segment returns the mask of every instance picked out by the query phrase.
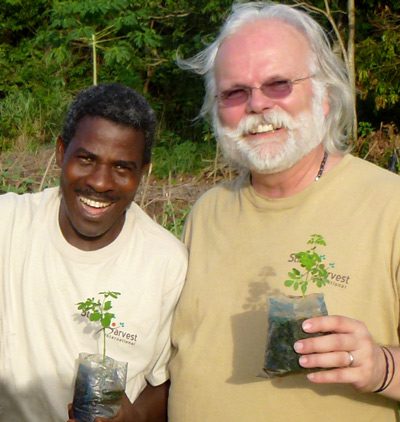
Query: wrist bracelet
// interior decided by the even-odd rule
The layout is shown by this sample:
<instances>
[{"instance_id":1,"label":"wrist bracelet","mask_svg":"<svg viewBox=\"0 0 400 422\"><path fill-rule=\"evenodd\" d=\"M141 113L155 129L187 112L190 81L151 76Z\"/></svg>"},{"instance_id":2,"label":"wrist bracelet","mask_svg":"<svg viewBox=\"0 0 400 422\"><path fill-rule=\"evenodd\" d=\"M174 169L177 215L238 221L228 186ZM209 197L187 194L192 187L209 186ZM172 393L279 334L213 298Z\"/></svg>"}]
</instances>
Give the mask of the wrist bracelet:
<instances>
[{"instance_id":1,"label":"wrist bracelet","mask_svg":"<svg viewBox=\"0 0 400 422\"><path fill-rule=\"evenodd\" d=\"M384 346L381 346L381 348L385 358L385 362L386 368L384 379L382 384L381 387L376 390L373 391L373 393L378 393L384 391L391 383L393 379L395 371L395 362L394 357L392 353L389 349ZM389 364L388 360L387 353L390 355L392 364L392 371L390 379L388 381L389 373Z\"/></svg>"},{"instance_id":2,"label":"wrist bracelet","mask_svg":"<svg viewBox=\"0 0 400 422\"><path fill-rule=\"evenodd\" d=\"M382 346L383 349L387 352L388 352L391 358L392 366L392 372L391 376L386 385L384 388L385 389L390 385L394 377L395 371L395 360L393 355L390 349L384 346Z\"/></svg>"}]
</instances>

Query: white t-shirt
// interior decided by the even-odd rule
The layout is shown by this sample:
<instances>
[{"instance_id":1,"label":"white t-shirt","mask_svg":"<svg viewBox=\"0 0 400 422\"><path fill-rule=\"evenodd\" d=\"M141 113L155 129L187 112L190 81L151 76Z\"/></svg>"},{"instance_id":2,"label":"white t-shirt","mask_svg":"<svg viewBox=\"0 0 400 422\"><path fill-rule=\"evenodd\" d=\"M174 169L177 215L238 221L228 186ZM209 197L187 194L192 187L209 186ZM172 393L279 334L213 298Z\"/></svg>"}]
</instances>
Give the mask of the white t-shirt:
<instances>
[{"instance_id":1,"label":"white t-shirt","mask_svg":"<svg viewBox=\"0 0 400 422\"><path fill-rule=\"evenodd\" d=\"M99 292L111 290L121 292L119 298L113 301L114 329L107 337L107 355L117 360L129 362L126 392L131 401L135 400L148 382L157 386L169 378L166 366L170 353L170 327L172 314L181 291L186 273L186 250L180 242L146 215L134 202L128 210L124 227L117 239L109 245L96 251L82 251L69 244L64 238L58 224L59 188L51 188L40 193L20 195L8 194L0 196L0 306L0 381L18 402L28 420L46 422L65 421L67 417L67 404L72 401L74 376L79 352L102 353L102 338L97 327L78 312L76 304L90 297L97 297ZM0 410L0 420L5 417Z\"/></svg>"}]
</instances>

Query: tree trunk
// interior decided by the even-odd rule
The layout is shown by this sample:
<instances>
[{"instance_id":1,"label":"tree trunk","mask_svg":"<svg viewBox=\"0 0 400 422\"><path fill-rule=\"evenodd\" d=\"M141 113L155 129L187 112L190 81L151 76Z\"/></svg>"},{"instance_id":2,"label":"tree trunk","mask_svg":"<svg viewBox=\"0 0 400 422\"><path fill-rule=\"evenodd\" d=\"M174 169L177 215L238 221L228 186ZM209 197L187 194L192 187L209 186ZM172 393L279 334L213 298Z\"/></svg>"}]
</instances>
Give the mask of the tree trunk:
<instances>
[{"instance_id":1,"label":"tree trunk","mask_svg":"<svg viewBox=\"0 0 400 422\"><path fill-rule=\"evenodd\" d=\"M351 84L354 101L354 111L353 134L353 143L357 140L358 127L357 116L356 102L357 98L356 87L355 59L355 0L348 0L348 27L349 31L348 35L347 52L348 61L349 67L349 76Z\"/></svg>"}]
</instances>

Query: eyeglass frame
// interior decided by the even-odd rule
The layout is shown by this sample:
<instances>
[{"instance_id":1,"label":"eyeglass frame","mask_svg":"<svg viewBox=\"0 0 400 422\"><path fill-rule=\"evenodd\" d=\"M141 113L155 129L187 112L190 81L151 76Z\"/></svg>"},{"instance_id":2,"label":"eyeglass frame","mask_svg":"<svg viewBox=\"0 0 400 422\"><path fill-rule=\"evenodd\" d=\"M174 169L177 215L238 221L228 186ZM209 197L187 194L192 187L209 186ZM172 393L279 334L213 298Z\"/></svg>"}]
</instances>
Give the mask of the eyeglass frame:
<instances>
[{"instance_id":1,"label":"eyeglass frame","mask_svg":"<svg viewBox=\"0 0 400 422\"><path fill-rule=\"evenodd\" d=\"M291 80L289 79L279 79L268 83L264 82L261 86L257 87L247 86L238 86L238 87L222 91L221 93L215 95L214 97L218 99L221 105L225 107L229 107L237 105L241 105L247 103L251 97L253 89L258 89L267 97L274 100L282 99L288 97L292 93L293 89L293 85L294 85L308 79L315 77L315 74L313 74L308 76ZM264 93L263 87L268 87L278 83L285 83L290 85L290 89L288 93L280 97L272 97ZM236 90L241 90L245 91L247 95L246 98L236 104L229 105L223 104L224 99L221 99L221 97L224 93L231 92Z\"/></svg>"}]
</instances>

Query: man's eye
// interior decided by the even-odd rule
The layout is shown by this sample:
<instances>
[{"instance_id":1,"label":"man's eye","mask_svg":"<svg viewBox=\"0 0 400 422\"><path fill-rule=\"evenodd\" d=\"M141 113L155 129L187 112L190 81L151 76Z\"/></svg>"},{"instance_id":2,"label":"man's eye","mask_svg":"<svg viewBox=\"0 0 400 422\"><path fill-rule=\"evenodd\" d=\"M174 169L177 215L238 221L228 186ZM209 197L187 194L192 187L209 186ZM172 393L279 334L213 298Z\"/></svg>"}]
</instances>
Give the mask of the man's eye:
<instances>
[{"instance_id":1,"label":"man's eye","mask_svg":"<svg viewBox=\"0 0 400 422\"><path fill-rule=\"evenodd\" d=\"M270 89L277 90L286 90L289 86L290 88L290 81L288 80L279 80L268 84L268 86Z\"/></svg>"},{"instance_id":2,"label":"man's eye","mask_svg":"<svg viewBox=\"0 0 400 422\"><path fill-rule=\"evenodd\" d=\"M117 171L122 173L123 172L129 172L133 171L133 168L130 166L122 164L117 164L114 166Z\"/></svg>"},{"instance_id":3,"label":"man's eye","mask_svg":"<svg viewBox=\"0 0 400 422\"><path fill-rule=\"evenodd\" d=\"M224 91L221 95L223 99L234 99L243 98L247 96L247 92L246 90L242 88L237 88L239 89L227 90L229 91Z\"/></svg>"},{"instance_id":4,"label":"man's eye","mask_svg":"<svg viewBox=\"0 0 400 422\"><path fill-rule=\"evenodd\" d=\"M87 156L78 156L78 159L81 163L86 164L90 163L94 160L91 157Z\"/></svg>"}]
</instances>

